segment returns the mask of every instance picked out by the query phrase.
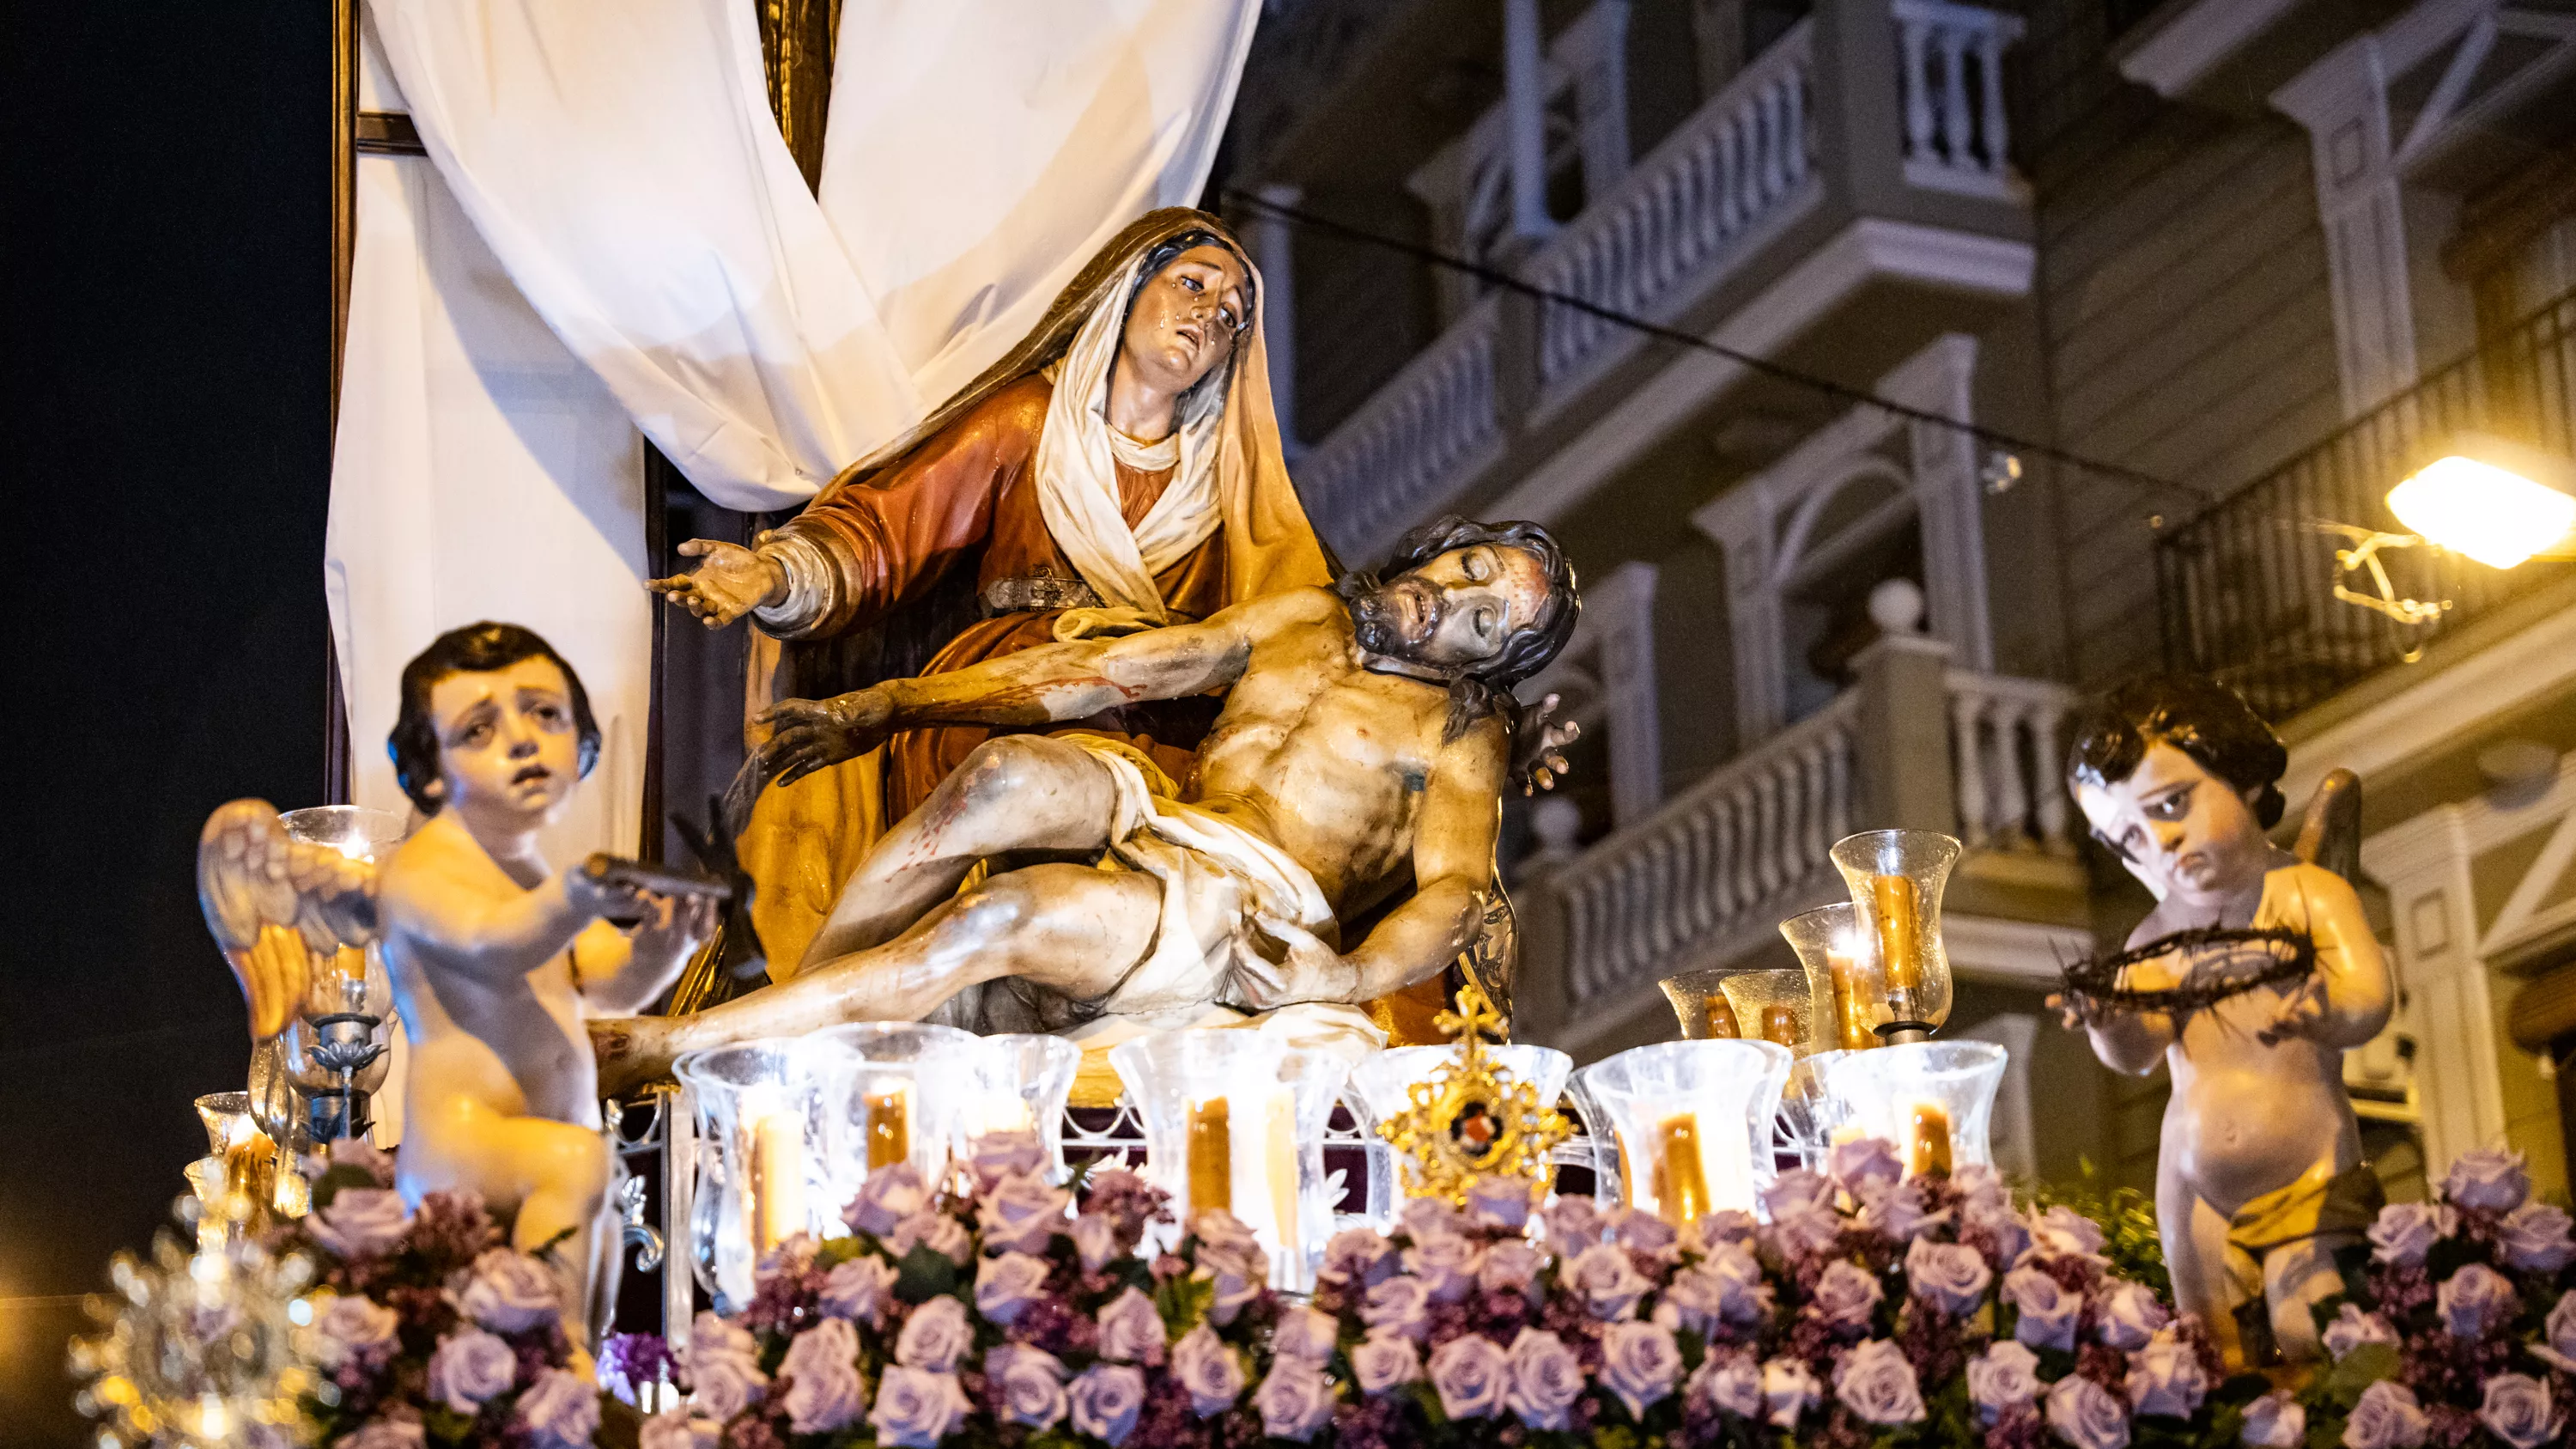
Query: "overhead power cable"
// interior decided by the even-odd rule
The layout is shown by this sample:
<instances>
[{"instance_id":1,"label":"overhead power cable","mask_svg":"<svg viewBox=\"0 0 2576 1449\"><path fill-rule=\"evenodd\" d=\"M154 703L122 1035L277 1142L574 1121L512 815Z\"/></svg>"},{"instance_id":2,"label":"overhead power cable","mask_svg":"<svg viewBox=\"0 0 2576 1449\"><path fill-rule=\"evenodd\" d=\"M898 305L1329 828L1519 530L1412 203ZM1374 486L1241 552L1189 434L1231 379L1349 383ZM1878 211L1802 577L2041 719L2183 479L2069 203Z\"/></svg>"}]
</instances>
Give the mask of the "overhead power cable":
<instances>
[{"instance_id":1,"label":"overhead power cable","mask_svg":"<svg viewBox=\"0 0 2576 1449\"><path fill-rule=\"evenodd\" d=\"M1761 375L1857 405L1871 406L1903 419L1953 430L2009 454L2037 457L2119 481L2133 487L2208 504L2218 501L2218 493L2126 466L2090 458L2059 447L1883 398L1866 390L1730 347L1699 335L1527 281L1514 274L1465 257L1273 201L1253 193L1229 188L1222 193L1225 204L1397 253L1428 264L1467 275L1496 288L1569 309L1662 341L1717 356Z\"/></svg>"}]
</instances>

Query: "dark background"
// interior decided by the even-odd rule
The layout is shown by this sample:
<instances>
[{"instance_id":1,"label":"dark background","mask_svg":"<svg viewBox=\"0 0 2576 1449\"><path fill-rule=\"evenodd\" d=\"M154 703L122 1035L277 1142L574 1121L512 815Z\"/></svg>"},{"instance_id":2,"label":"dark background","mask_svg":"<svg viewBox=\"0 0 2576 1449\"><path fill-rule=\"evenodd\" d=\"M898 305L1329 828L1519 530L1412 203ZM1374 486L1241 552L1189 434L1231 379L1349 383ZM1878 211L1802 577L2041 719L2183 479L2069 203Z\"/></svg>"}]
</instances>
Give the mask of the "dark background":
<instances>
[{"instance_id":1,"label":"dark background","mask_svg":"<svg viewBox=\"0 0 2576 1449\"><path fill-rule=\"evenodd\" d=\"M0 945L0 1444L81 1443L61 1355L115 1248L146 1245L204 1142L190 1099L240 1085L248 1050L243 1006L196 913L191 879L195 831L213 805L249 794L289 807L320 802L326 627L321 573L328 462L330 12L326 0L21 4L0 9L7 189L0 197L7 419L0 450L10 511L5 778L8 921Z\"/></svg>"}]
</instances>

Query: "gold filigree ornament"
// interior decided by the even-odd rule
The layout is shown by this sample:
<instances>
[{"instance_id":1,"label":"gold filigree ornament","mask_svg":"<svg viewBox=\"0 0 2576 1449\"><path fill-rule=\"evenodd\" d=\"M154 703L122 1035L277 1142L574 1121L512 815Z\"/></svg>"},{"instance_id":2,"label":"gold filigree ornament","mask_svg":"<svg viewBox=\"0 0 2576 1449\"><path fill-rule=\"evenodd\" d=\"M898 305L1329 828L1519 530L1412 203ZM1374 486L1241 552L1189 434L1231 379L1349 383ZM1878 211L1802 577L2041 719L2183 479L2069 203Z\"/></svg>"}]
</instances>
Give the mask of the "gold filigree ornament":
<instances>
[{"instance_id":1,"label":"gold filigree ornament","mask_svg":"<svg viewBox=\"0 0 2576 1449\"><path fill-rule=\"evenodd\" d=\"M115 1295L91 1294L85 1308L103 1331L70 1343L72 1374L85 1381L75 1400L82 1413L102 1422L96 1442L104 1449L279 1449L308 1442L310 1432L297 1400L320 1385L311 1367L312 1265L300 1255L272 1256L246 1228L252 1212L247 1195L236 1189L207 1204L182 1197L178 1213L197 1236L193 1254L167 1230L157 1235L148 1259L120 1252L110 1266Z\"/></svg>"},{"instance_id":2,"label":"gold filigree ornament","mask_svg":"<svg viewBox=\"0 0 2576 1449\"><path fill-rule=\"evenodd\" d=\"M1543 1182L1549 1175L1552 1149L1571 1132L1562 1116L1540 1101L1535 1086L1521 1081L1484 1051L1484 1034L1504 1024L1472 979L1459 992L1459 1010L1441 1012L1434 1022L1443 1033L1460 1039L1459 1054L1407 1089L1411 1106L1379 1124L1378 1132L1392 1144L1401 1163L1407 1196L1437 1197L1463 1207L1472 1184L1481 1176L1516 1175Z\"/></svg>"}]
</instances>

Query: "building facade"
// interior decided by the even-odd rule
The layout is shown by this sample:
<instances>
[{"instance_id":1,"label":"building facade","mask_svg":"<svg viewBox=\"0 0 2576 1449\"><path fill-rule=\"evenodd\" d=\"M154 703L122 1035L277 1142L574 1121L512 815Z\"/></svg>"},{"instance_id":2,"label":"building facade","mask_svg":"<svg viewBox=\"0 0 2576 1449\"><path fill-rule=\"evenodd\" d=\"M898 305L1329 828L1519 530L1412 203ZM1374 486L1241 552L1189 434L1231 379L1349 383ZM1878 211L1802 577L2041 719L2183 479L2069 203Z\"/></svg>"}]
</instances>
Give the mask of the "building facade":
<instances>
[{"instance_id":1,"label":"building facade","mask_svg":"<svg viewBox=\"0 0 2576 1449\"><path fill-rule=\"evenodd\" d=\"M2089 1160L2132 1182L2151 1171L2163 1083L2107 1074L2041 1004L2063 963L2124 936L2150 903L2088 839L2060 778L2067 722L2085 692L2160 666L2213 671L2244 691L2291 743L2293 808L2338 764L2363 777L2368 888L2404 997L2391 1031L2347 1063L2382 1173L2401 1194L2470 1144L2512 1142L2544 1185L2567 1181L2558 1078L2576 1034L2576 565L2536 561L2509 572L2391 544L2386 596L2450 606L2415 625L2337 595L2381 591L2336 554L2391 521L2381 497L2426 451L2467 430L2576 452L2576 8L2470 0L2357 5L2316 0L2028 0L1282 0L1255 43L1219 182L1265 266L1285 421L1309 511L1347 561L1370 563L1406 528L1445 512L1541 519L1567 541L1586 582L1583 626L1537 689L1587 726L1565 789L1510 811L1503 864L1525 926L1517 1031L1588 1059L1674 1033L1658 979L1696 967L1790 960L1775 923L1844 893L1824 849L1856 828L1938 828L1967 843L1944 920L1961 987L1949 1030L2013 1047L1997 1150L2011 1166L2061 1179Z\"/></svg>"}]
</instances>

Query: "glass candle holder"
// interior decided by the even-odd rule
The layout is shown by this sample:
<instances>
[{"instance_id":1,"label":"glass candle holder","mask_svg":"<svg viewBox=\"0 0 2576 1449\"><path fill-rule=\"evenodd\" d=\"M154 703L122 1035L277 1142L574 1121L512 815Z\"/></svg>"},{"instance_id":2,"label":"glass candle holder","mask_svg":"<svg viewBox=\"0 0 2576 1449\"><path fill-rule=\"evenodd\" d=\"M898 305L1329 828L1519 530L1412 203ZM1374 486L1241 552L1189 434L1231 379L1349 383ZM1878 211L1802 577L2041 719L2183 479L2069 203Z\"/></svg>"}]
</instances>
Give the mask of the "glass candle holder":
<instances>
[{"instance_id":1,"label":"glass candle holder","mask_svg":"<svg viewBox=\"0 0 2576 1449\"><path fill-rule=\"evenodd\" d=\"M1411 1086L1429 1080L1439 1068L1460 1058L1463 1047L1427 1045L1385 1049L1360 1060L1349 1072L1355 1117L1367 1145L1370 1175L1368 1218L1382 1231L1391 1226L1402 1203L1394 1147L1379 1134L1380 1125L1409 1108ZM1531 1084L1541 1105L1555 1109L1566 1090L1573 1060L1564 1052L1542 1046L1518 1044L1486 1044L1481 1051L1516 1081Z\"/></svg>"},{"instance_id":2,"label":"glass candle holder","mask_svg":"<svg viewBox=\"0 0 2576 1449\"><path fill-rule=\"evenodd\" d=\"M1291 1079L1288 1048L1252 1030L1184 1029L1142 1037L1110 1049L1109 1058L1140 1118L1146 1142L1145 1176L1172 1196L1175 1221L1184 1231L1193 1212L1222 1207L1249 1226L1271 1257L1275 1283L1288 1280L1308 1252L1303 1234L1315 1211L1329 1219L1330 1203L1323 1203L1320 1151L1309 1175L1300 1118L1308 1120L1321 1077L1309 1062ZM1310 1136L1320 1147L1321 1125Z\"/></svg>"},{"instance_id":3,"label":"glass candle holder","mask_svg":"<svg viewBox=\"0 0 2576 1449\"><path fill-rule=\"evenodd\" d=\"M1874 946L1890 1016L1879 1032L1890 1041L1926 1036L1946 1021L1952 1001L1951 969L1940 937L1941 898L1947 877L1962 852L1960 840L1934 831L1879 830L1844 837L1829 853L1851 889L1857 935Z\"/></svg>"},{"instance_id":4,"label":"glass candle holder","mask_svg":"<svg viewBox=\"0 0 2576 1449\"><path fill-rule=\"evenodd\" d=\"M798 1232L819 1238L846 1235L838 1214L844 1203L833 1161L851 1070L849 1050L810 1038L768 1040L683 1054L673 1067L696 1119L698 1144L690 1245L695 1274L723 1312L735 1312L751 1300L759 1257Z\"/></svg>"},{"instance_id":5,"label":"glass candle holder","mask_svg":"<svg viewBox=\"0 0 2576 1449\"><path fill-rule=\"evenodd\" d=\"M982 1041L969 1032L925 1023L865 1022L814 1032L809 1039L844 1054L835 1068L835 1137L832 1151L836 1208L849 1202L874 1170L908 1162L928 1185L938 1186L949 1169L952 1151L959 1143L968 1102L982 1100L974 1088L984 1058Z\"/></svg>"},{"instance_id":6,"label":"glass candle holder","mask_svg":"<svg viewBox=\"0 0 2576 1449\"><path fill-rule=\"evenodd\" d=\"M1634 1048L1584 1070L1583 1081L1609 1119L1619 1147L1621 1178L1628 1206L1655 1213L1677 1227L1720 1209L1752 1210L1759 1189L1773 1178L1772 1126L1793 1057L1788 1049L1768 1042L1704 1039Z\"/></svg>"},{"instance_id":7,"label":"glass candle holder","mask_svg":"<svg viewBox=\"0 0 2576 1449\"><path fill-rule=\"evenodd\" d=\"M1908 1173L1949 1172L1968 1164L1992 1166L1990 1135L1992 1110L2009 1059L2005 1048L1988 1042L1966 1041L1897 1043L1878 1051L1840 1054L1817 1062L1820 1089L1819 1110L1830 1140L1837 1142L1867 1135L1894 1143Z\"/></svg>"},{"instance_id":8,"label":"glass candle holder","mask_svg":"<svg viewBox=\"0 0 2576 1449\"><path fill-rule=\"evenodd\" d=\"M1286 1292L1312 1293L1325 1246L1333 1232L1338 1195L1331 1184L1324 1157L1323 1141L1351 1070L1348 1056L1337 1052L1291 1048L1282 1055L1280 1081L1292 1093L1297 1174L1292 1202L1275 1208L1288 1228L1272 1261L1271 1286Z\"/></svg>"},{"instance_id":9,"label":"glass candle holder","mask_svg":"<svg viewBox=\"0 0 2576 1449\"><path fill-rule=\"evenodd\" d=\"M1734 968L1715 968L1677 974L1658 981L1674 1011L1684 1040L1759 1038L1758 1030L1749 1032L1723 989L1724 979L1736 973Z\"/></svg>"},{"instance_id":10,"label":"glass candle holder","mask_svg":"<svg viewBox=\"0 0 2576 1449\"><path fill-rule=\"evenodd\" d=\"M958 1150L967 1152L976 1138L991 1131L1036 1131L1048 1155L1050 1180L1061 1183L1067 1175L1063 1160L1062 1139L1066 1107L1083 1057L1079 1046L1063 1038L1039 1034L1003 1034L974 1039L969 1084L958 1110Z\"/></svg>"},{"instance_id":11,"label":"glass candle holder","mask_svg":"<svg viewBox=\"0 0 2576 1449\"><path fill-rule=\"evenodd\" d=\"M1877 1028L1891 1019L1886 983L1871 939L1862 934L1856 909L1850 902L1838 902L1795 915L1781 922L1778 929L1800 958L1820 1022L1817 1033L1820 1050L1866 1050L1882 1044Z\"/></svg>"},{"instance_id":12,"label":"glass candle holder","mask_svg":"<svg viewBox=\"0 0 2576 1449\"><path fill-rule=\"evenodd\" d=\"M307 1103L310 1138L318 1143L361 1134L370 1129L368 1101L388 1076L395 1011L390 980L378 946L343 947L331 958L315 958L305 1001L281 1037L282 1062L294 1091ZM329 847L352 859L379 865L404 838L408 821L394 812L337 804L282 812L279 819L292 840Z\"/></svg>"}]
</instances>

